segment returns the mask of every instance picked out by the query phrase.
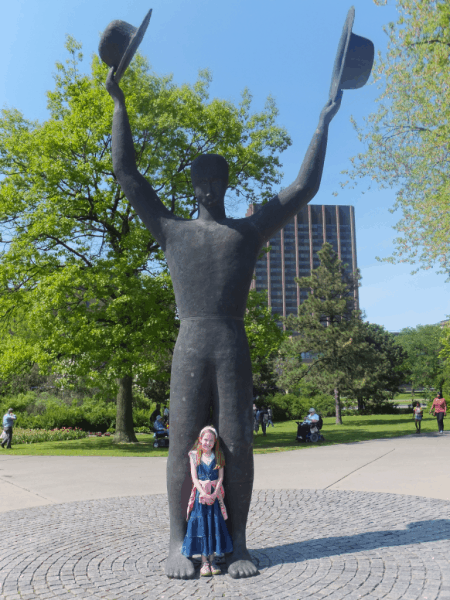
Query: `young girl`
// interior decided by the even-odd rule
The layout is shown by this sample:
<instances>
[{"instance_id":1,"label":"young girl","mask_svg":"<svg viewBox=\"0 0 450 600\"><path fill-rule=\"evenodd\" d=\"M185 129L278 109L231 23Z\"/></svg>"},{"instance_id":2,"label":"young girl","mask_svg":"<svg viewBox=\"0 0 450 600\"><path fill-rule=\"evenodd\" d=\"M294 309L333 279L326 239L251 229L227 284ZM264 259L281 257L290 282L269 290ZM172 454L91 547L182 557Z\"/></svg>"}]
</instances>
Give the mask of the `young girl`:
<instances>
[{"instance_id":1,"label":"young girl","mask_svg":"<svg viewBox=\"0 0 450 600\"><path fill-rule=\"evenodd\" d=\"M413 410L415 422L416 432L420 434L421 428L421 422L423 415L423 410L421 406L420 402L416 402L416 406Z\"/></svg>"},{"instance_id":2,"label":"young girl","mask_svg":"<svg viewBox=\"0 0 450 600\"><path fill-rule=\"evenodd\" d=\"M202 558L201 576L220 575L221 571L214 561L214 555L222 556L233 551L233 544L225 523L227 514L223 500L224 492L222 484L223 480L225 460L219 448L219 440L216 430L210 425L201 430L198 440L189 455L193 486L188 506L187 517L188 522L187 531L181 551L184 556L191 557L196 554L201 554ZM211 451L215 444L215 452Z\"/></svg>"}]
</instances>

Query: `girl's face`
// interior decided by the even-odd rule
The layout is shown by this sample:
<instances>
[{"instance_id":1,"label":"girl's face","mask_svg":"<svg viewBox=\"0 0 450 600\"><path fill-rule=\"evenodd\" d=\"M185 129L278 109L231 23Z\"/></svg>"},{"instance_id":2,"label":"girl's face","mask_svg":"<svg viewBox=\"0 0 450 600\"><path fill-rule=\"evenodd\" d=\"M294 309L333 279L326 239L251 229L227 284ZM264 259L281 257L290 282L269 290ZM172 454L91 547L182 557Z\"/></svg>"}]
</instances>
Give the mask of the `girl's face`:
<instances>
[{"instance_id":1,"label":"girl's face","mask_svg":"<svg viewBox=\"0 0 450 600\"><path fill-rule=\"evenodd\" d=\"M210 454L211 451L215 443L215 438L214 434L210 431L206 431L203 435L201 439L201 443L202 451L206 454Z\"/></svg>"}]
</instances>

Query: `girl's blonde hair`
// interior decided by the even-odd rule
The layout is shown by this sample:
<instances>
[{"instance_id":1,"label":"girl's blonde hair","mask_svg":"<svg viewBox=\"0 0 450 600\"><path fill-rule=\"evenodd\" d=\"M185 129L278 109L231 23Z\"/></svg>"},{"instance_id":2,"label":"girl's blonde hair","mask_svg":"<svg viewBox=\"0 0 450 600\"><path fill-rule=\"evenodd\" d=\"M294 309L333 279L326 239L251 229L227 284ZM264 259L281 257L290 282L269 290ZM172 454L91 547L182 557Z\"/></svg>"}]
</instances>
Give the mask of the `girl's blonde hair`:
<instances>
[{"instance_id":1,"label":"girl's blonde hair","mask_svg":"<svg viewBox=\"0 0 450 600\"><path fill-rule=\"evenodd\" d=\"M214 434L215 440L215 446L214 451L216 464L215 469L219 469L225 466L225 460L223 454L220 449L219 437L217 432L215 428L211 426L205 426L201 431L196 442L195 443L193 449L196 453L196 465L199 465L201 460L202 452L201 442L202 438L207 431L209 431Z\"/></svg>"}]
</instances>

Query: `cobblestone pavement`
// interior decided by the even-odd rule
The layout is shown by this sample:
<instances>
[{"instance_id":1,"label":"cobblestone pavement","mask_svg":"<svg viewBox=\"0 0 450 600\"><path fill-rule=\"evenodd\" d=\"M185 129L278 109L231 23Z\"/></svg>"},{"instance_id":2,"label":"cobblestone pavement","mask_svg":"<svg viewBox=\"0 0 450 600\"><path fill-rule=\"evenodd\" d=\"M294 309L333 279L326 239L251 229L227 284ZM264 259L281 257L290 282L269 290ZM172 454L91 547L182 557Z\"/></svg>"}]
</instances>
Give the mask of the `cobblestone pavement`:
<instances>
[{"instance_id":1,"label":"cobblestone pavement","mask_svg":"<svg viewBox=\"0 0 450 600\"><path fill-rule=\"evenodd\" d=\"M307 598L311 600L419 600L450 599L450 502L418 497L359 492L299 490L274 491L265 490L254 493L248 528L248 544L254 561L258 564L260 575L250 579L234 580L226 574L209 578L198 578L188 581L168 580L163 572L168 536L167 496L163 495L134 497L69 503L8 512L3 515L0 527L2 541L0 555L0 597L4 600L96 599L119 600L217 599L238 600L294 600Z\"/></svg>"}]
</instances>

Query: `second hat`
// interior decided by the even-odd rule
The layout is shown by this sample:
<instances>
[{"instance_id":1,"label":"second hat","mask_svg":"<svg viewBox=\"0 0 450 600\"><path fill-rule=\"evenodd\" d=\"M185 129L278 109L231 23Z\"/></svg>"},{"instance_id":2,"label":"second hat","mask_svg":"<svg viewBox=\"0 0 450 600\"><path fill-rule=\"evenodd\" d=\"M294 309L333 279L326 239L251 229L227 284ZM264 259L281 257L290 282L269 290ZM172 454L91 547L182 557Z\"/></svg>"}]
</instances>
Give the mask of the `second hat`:
<instances>
[{"instance_id":1,"label":"second hat","mask_svg":"<svg viewBox=\"0 0 450 600\"><path fill-rule=\"evenodd\" d=\"M356 89L362 87L367 81L370 75L374 59L374 45L370 40L352 33L352 29L355 15L355 10L352 6L348 12L339 43L333 69L332 78L329 95L330 99L334 99L340 89Z\"/></svg>"}]
</instances>

